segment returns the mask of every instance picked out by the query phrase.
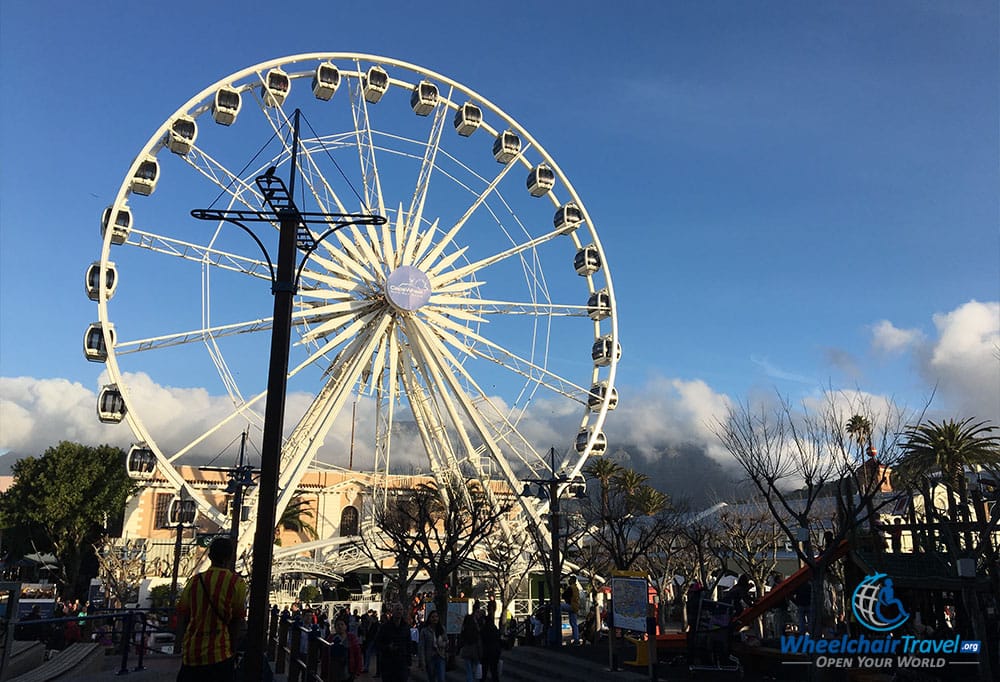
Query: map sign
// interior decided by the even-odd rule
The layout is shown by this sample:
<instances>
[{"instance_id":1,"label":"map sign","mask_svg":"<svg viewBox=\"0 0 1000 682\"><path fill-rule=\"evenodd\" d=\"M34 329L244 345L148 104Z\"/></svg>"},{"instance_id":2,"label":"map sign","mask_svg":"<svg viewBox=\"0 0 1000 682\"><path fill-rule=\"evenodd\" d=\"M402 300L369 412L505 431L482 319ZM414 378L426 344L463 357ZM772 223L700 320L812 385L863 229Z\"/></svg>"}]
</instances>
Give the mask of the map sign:
<instances>
[{"instance_id":1,"label":"map sign","mask_svg":"<svg viewBox=\"0 0 1000 682\"><path fill-rule=\"evenodd\" d=\"M648 585L645 576L637 577L616 575L612 577L613 622L616 627L645 633L648 597Z\"/></svg>"}]
</instances>

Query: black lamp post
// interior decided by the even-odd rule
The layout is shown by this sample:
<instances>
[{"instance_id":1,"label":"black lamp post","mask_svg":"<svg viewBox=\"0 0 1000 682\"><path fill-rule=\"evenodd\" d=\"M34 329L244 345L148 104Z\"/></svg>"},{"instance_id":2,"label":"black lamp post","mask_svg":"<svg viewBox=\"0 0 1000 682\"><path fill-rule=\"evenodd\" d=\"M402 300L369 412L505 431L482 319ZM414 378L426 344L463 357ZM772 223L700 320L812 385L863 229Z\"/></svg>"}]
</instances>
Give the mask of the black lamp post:
<instances>
[{"instance_id":1,"label":"black lamp post","mask_svg":"<svg viewBox=\"0 0 1000 682\"><path fill-rule=\"evenodd\" d=\"M172 501L170 512L170 523L176 527L176 536L174 550L170 596L170 606L176 606L179 568L183 532L184 528L192 527L197 514L197 507L195 501L184 496L183 489L180 497Z\"/></svg>"},{"instance_id":2,"label":"black lamp post","mask_svg":"<svg viewBox=\"0 0 1000 682\"><path fill-rule=\"evenodd\" d=\"M387 221L383 216L360 214L302 213L293 201L297 168L300 111L296 109L293 116L293 139L288 187L275 175L273 167L255 180L270 211L195 209L190 214L197 219L229 222L239 227L252 237L262 251L271 273L272 291L274 296L273 317L261 458L257 519L254 536L247 633L248 652L265 651L265 636L269 612L268 597L270 583L282 435L294 295L297 291L299 277L305 262L322 241L339 229L354 224L381 225ZM243 222L279 223L277 264L275 268L263 243ZM262 679L264 657L253 655L246 657L243 679L255 681ZM327 230L315 239L308 227L309 223L322 225ZM296 267L297 249L304 251L300 264Z\"/></svg>"},{"instance_id":3,"label":"black lamp post","mask_svg":"<svg viewBox=\"0 0 1000 682\"><path fill-rule=\"evenodd\" d=\"M550 558L551 567L550 584L550 615L548 635L548 645L556 647L561 646L562 636L562 628L560 582L562 563L559 541L561 536L560 529L561 514L560 505L560 494L569 487L570 481L564 472L556 475L555 466L555 447L549 451L551 477L544 479L526 479L522 496L548 499L549 505ZM531 491L531 484L538 486L537 492Z\"/></svg>"}]
</instances>

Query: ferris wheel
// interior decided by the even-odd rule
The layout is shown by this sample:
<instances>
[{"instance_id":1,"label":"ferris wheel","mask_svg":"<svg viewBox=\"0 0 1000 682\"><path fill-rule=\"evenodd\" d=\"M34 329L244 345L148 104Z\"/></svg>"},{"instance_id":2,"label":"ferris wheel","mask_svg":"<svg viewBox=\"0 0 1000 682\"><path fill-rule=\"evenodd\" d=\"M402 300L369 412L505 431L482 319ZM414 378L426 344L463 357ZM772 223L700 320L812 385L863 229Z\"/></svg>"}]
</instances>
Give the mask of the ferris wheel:
<instances>
[{"instance_id":1,"label":"ferris wheel","mask_svg":"<svg viewBox=\"0 0 1000 682\"><path fill-rule=\"evenodd\" d=\"M199 504L200 511L226 528L224 515L179 474L178 466L203 462L239 432L262 430L271 321L270 260L247 235L227 223L193 220L192 208L259 211L266 200L256 179L266 174L288 177L297 166L294 200L301 211L384 216L385 225L352 225L324 239L301 265L293 321L286 418L277 500L279 516L310 466L362 469L381 481L398 472L517 481L550 474L550 446L556 445L561 473L577 477L587 458L605 452L604 419L619 401L613 383L620 354L615 300L605 255L587 209L557 164L525 129L482 95L438 73L395 59L355 53L311 53L267 61L231 74L202 90L165 119L137 154L101 221L102 255L87 270L86 289L99 314L84 336L86 359L106 365L106 382L98 397L98 418L107 423L127 422L136 438L127 463L136 479L158 475ZM277 240L278 221L257 225L264 251ZM560 419L571 426L556 431L550 425Z\"/></svg>"}]
</instances>

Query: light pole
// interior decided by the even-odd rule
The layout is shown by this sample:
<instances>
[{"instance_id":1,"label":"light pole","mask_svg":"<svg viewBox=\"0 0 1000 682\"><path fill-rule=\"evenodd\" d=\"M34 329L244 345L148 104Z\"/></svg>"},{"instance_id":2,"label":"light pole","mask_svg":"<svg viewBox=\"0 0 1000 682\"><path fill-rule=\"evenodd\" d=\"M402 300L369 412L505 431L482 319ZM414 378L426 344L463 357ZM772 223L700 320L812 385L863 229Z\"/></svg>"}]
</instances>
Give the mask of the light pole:
<instances>
[{"instance_id":1,"label":"light pole","mask_svg":"<svg viewBox=\"0 0 1000 682\"><path fill-rule=\"evenodd\" d=\"M176 607L179 568L183 529L193 526L197 513L197 507L195 501L184 496L183 489L180 497L172 501L170 509L170 521L176 528L176 536L174 550L171 586L170 591L170 607Z\"/></svg>"},{"instance_id":2,"label":"light pole","mask_svg":"<svg viewBox=\"0 0 1000 682\"><path fill-rule=\"evenodd\" d=\"M550 583L550 615L548 635L548 645L555 647L561 646L562 628L560 584L562 561L559 542L561 537L560 528L561 513L560 506L560 494L569 487L570 481L564 472L556 475L555 464L555 447L549 449L551 477L544 479L526 479L522 496L549 500L550 562L551 566ZM530 489L532 484L538 485L538 490L534 492ZM580 496L579 488L574 488L574 494Z\"/></svg>"},{"instance_id":3,"label":"light pole","mask_svg":"<svg viewBox=\"0 0 1000 682\"><path fill-rule=\"evenodd\" d=\"M293 305L300 274L305 262L321 242L340 228L353 224L380 225L387 221L383 216L360 214L301 213L293 200L297 170L300 110L296 109L293 116L293 140L290 161L289 187L275 175L273 167L255 180L270 211L195 209L190 214L197 219L230 222L245 231L261 249L270 270L274 300L258 500L251 575L247 632L248 652L264 652L273 547L280 460ZM269 253L255 233L242 223L247 222L275 223L279 222L277 265L273 267ZM245 660L244 680L262 680L263 656L249 655ZM311 223L323 225L327 230L315 239L307 226ZM297 249L304 251L301 262L296 268Z\"/></svg>"}]
</instances>

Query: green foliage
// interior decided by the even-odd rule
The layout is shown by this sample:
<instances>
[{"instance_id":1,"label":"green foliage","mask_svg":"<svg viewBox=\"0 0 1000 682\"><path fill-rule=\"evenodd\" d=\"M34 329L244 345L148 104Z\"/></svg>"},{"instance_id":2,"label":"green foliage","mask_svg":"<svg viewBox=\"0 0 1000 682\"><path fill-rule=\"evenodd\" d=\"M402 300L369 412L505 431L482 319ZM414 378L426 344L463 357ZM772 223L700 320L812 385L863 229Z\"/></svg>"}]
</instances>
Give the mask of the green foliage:
<instances>
[{"instance_id":1,"label":"green foliage","mask_svg":"<svg viewBox=\"0 0 1000 682\"><path fill-rule=\"evenodd\" d=\"M152 587L149 591L149 595L153 607L163 607L169 605L170 597L170 585L165 584Z\"/></svg>"},{"instance_id":2,"label":"green foliage","mask_svg":"<svg viewBox=\"0 0 1000 682\"><path fill-rule=\"evenodd\" d=\"M300 589L299 596L299 600L303 603L313 603L322 601L322 591L318 586L306 584Z\"/></svg>"},{"instance_id":3,"label":"green foliage","mask_svg":"<svg viewBox=\"0 0 1000 682\"><path fill-rule=\"evenodd\" d=\"M300 533L311 539L318 539L318 534L316 528L307 519L314 517L314 513L309 507L309 501L296 494L289 502L282 513L276 525L276 536L279 528Z\"/></svg>"},{"instance_id":4,"label":"green foliage","mask_svg":"<svg viewBox=\"0 0 1000 682\"><path fill-rule=\"evenodd\" d=\"M124 464L125 454L121 449L106 445L93 447L65 441L49 449L40 457L27 457L16 462L12 469L14 482L7 492L0 495L0 528L33 528L50 544L62 567L65 585L71 593L75 590L83 549L89 547L103 535L106 520L110 514L121 513L127 500L136 491L136 484L128 476Z\"/></svg>"}]
</instances>

